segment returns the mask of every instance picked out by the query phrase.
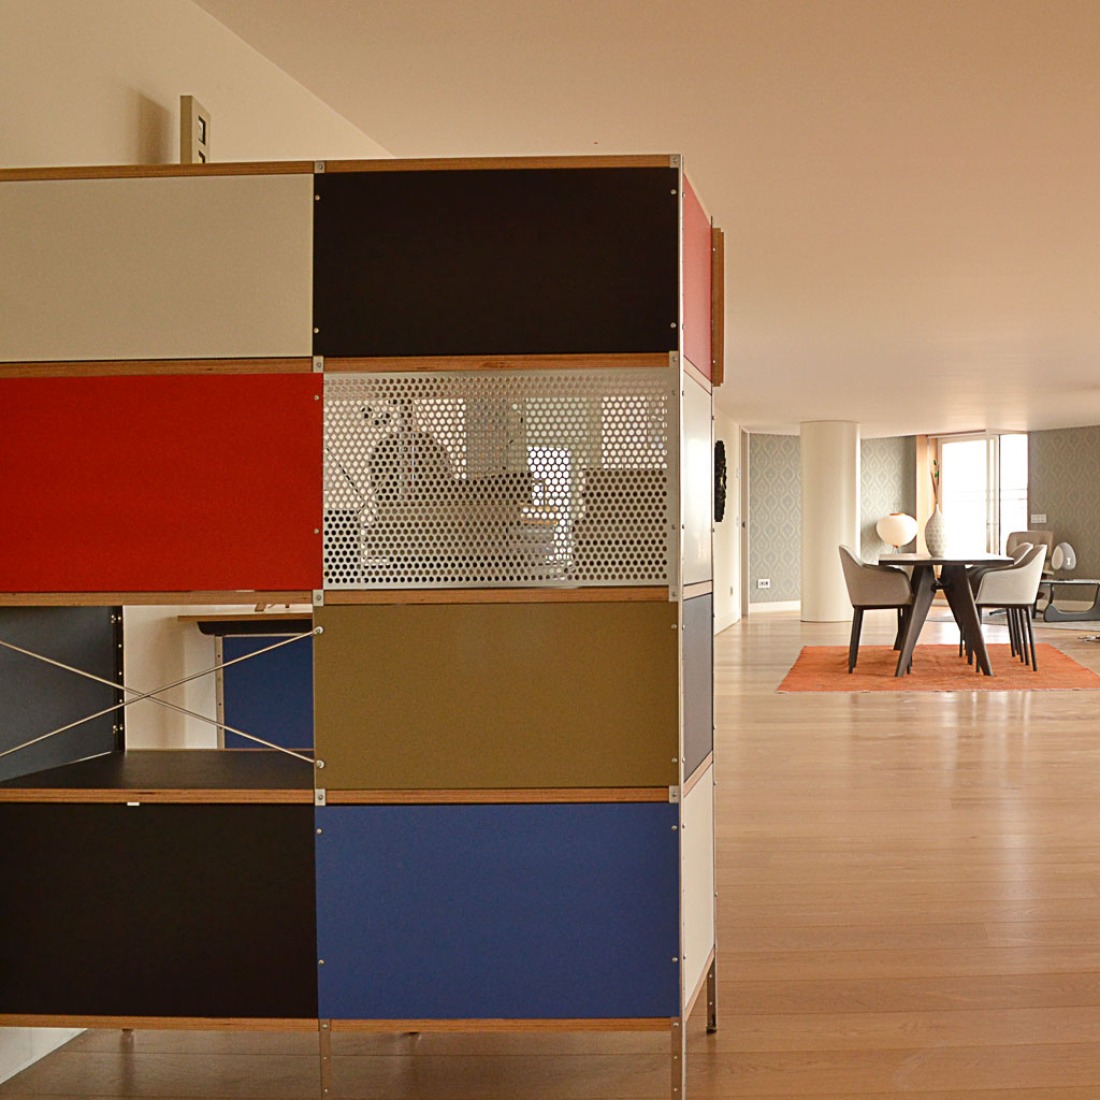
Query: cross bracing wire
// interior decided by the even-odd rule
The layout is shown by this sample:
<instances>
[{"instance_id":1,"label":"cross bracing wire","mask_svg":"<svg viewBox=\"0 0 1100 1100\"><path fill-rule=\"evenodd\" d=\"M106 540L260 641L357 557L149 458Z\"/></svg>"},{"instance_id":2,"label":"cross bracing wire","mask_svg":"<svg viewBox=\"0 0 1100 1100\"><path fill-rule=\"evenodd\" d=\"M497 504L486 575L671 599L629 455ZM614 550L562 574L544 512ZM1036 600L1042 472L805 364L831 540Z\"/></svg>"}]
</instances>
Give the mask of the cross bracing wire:
<instances>
[{"instance_id":1,"label":"cross bracing wire","mask_svg":"<svg viewBox=\"0 0 1100 1100\"><path fill-rule=\"evenodd\" d=\"M0 758L30 747L90 721L146 700L193 718L313 765L312 758L158 697L162 693L230 666L304 639L320 635L324 629L318 626L309 631L294 635L245 655L223 662L158 688L145 692L115 682L5 641L0 640L1 647L94 681L128 693L133 697L61 726L15 746L0 751Z\"/></svg>"}]
</instances>

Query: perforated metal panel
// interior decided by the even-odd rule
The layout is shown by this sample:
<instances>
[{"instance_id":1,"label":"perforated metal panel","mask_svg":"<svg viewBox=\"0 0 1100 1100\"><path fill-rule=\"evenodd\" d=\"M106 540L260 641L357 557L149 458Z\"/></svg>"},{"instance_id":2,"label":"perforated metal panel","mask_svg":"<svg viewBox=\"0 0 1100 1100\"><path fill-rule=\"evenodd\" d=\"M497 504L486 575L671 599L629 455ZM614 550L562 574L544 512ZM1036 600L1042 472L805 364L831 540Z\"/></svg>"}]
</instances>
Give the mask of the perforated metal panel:
<instances>
[{"instance_id":1,"label":"perforated metal panel","mask_svg":"<svg viewBox=\"0 0 1100 1100\"><path fill-rule=\"evenodd\" d=\"M613 369L585 371L411 373L325 376L325 584L327 588L457 587L668 584L676 582L677 452L676 375L667 369Z\"/></svg>"}]
</instances>

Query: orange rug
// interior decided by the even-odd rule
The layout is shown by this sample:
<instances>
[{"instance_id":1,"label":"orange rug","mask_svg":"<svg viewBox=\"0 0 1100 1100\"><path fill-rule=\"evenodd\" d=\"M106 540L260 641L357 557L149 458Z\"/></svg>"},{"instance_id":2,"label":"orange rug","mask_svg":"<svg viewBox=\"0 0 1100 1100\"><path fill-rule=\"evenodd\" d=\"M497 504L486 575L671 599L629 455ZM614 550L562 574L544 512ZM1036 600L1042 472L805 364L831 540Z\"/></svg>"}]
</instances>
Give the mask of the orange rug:
<instances>
[{"instance_id":1,"label":"orange rug","mask_svg":"<svg viewBox=\"0 0 1100 1100\"><path fill-rule=\"evenodd\" d=\"M911 674L896 678L897 652L888 646L861 646L856 668L850 675L847 671L848 646L808 646L803 648L798 659L777 690L784 693L806 692L939 691L982 691L1092 689L1100 688L1100 676L1049 644L1037 644L1038 672L1012 657L1008 644L988 645L993 677L982 676L959 655L955 645L918 645L915 651Z\"/></svg>"}]
</instances>

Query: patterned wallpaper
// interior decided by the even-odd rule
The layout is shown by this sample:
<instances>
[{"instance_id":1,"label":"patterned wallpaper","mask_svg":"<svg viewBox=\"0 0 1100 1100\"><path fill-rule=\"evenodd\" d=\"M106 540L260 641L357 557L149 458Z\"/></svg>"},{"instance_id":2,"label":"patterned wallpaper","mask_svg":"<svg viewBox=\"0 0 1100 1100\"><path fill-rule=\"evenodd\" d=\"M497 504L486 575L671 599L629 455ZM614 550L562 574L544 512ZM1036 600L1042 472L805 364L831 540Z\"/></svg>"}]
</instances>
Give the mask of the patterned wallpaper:
<instances>
[{"instance_id":1,"label":"patterned wallpaper","mask_svg":"<svg viewBox=\"0 0 1100 1100\"><path fill-rule=\"evenodd\" d=\"M796 436L751 434L749 449L749 594L751 603L797 601L800 597L801 569L801 516L800 439ZM916 445L913 436L861 440L861 555L872 562L885 547L873 529L879 518L893 511L915 512ZM771 587L763 591L756 586L759 578L771 579Z\"/></svg>"},{"instance_id":2,"label":"patterned wallpaper","mask_svg":"<svg viewBox=\"0 0 1100 1100\"><path fill-rule=\"evenodd\" d=\"M1100 426L1029 432L1029 472L1028 513L1046 513L1047 522L1036 526L1053 532L1055 542L1068 541L1077 553L1077 566L1071 575L1083 578L1100 577L1100 479L1096 474L1100 465Z\"/></svg>"},{"instance_id":3,"label":"patterned wallpaper","mask_svg":"<svg viewBox=\"0 0 1100 1100\"><path fill-rule=\"evenodd\" d=\"M876 535L875 526L879 519L892 512L901 511L913 516L916 508L916 439L910 436L861 440L861 543L859 551L865 561L876 561L879 554L891 549Z\"/></svg>"},{"instance_id":4,"label":"patterned wallpaper","mask_svg":"<svg viewBox=\"0 0 1100 1100\"><path fill-rule=\"evenodd\" d=\"M800 597L801 567L801 539L800 440L798 436L754 434L749 441L749 597L751 603L797 601ZM758 578L769 578L772 586L766 590L757 589Z\"/></svg>"}]
</instances>

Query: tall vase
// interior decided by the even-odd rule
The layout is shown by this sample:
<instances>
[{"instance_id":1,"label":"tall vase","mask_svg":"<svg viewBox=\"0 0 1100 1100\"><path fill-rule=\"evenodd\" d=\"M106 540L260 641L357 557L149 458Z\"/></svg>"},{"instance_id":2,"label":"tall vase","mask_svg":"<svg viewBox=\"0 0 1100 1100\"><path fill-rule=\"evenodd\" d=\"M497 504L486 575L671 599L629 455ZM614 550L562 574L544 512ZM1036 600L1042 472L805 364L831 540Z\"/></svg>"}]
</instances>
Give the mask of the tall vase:
<instances>
[{"instance_id":1,"label":"tall vase","mask_svg":"<svg viewBox=\"0 0 1100 1100\"><path fill-rule=\"evenodd\" d=\"M933 556L941 556L946 550L946 531L943 516L939 506L937 505L925 526L924 532L925 542L928 552Z\"/></svg>"}]
</instances>

